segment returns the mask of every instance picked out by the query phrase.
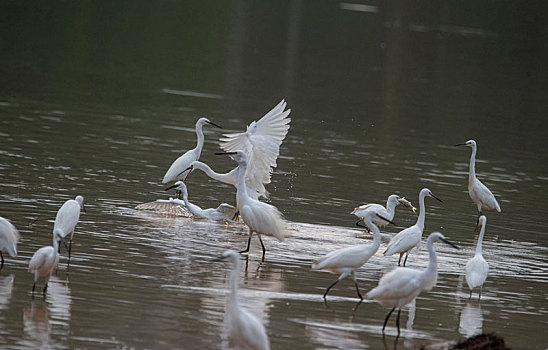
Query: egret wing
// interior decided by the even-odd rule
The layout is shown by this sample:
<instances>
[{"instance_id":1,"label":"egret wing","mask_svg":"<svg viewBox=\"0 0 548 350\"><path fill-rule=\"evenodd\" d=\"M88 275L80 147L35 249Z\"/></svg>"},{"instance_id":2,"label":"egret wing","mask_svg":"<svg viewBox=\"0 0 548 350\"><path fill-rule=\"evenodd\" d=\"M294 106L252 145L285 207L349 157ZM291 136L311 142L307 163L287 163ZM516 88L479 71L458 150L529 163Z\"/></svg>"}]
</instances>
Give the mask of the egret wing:
<instances>
[{"instance_id":1,"label":"egret wing","mask_svg":"<svg viewBox=\"0 0 548 350\"><path fill-rule=\"evenodd\" d=\"M251 188L257 191L262 195L266 196L266 190L263 185L270 183L270 179L273 168L277 166L276 160L279 155L279 148L289 129L289 124L291 120L288 116L292 110L289 109L284 111L286 103L283 99L279 104L266 114L260 120L252 122L247 128L246 132L239 133L223 134L220 145L223 150L230 152L240 150L244 152L248 158L248 168L246 174L246 184Z\"/></svg>"}]
</instances>

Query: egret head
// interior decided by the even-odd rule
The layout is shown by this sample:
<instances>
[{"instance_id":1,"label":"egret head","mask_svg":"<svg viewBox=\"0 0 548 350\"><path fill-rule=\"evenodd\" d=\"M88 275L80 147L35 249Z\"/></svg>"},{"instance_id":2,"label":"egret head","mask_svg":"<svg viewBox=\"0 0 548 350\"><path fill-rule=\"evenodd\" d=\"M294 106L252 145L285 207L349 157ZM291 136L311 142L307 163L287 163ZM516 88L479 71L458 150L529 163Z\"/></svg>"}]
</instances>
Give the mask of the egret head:
<instances>
[{"instance_id":1,"label":"egret head","mask_svg":"<svg viewBox=\"0 0 548 350\"><path fill-rule=\"evenodd\" d=\"M433 198L439 201L439 202L443 202L442 200L437 197L427 188L423 188L421 191L421 195L428 196Z\"/></svg>"},{"instance_id":2,"label":"egret head","mask_svg":"<svg viewBox=\"0 0 548 350\"><path fill-rule=\"evenodd\" d=\"M476 147L476 143L473 139L469 140L464 143L462 143L454 145L455 147L460 146L468 146L474 148Z\"/></svg>"},{"instance_id":3,"label":"egret head","mask_svg":"<svg viewBox=\"0 0 548 350\"><path fill-rule=\"evenodd\" d=\"M63 232L59 229L56 229L53 234L54 234L54 239L58 241L61 241L67 250L69 249L69 247L64 238Z\"/></svg>"},{"instance_id":4,"label":"egret head","mask_svg":"<svg viewBox=\"0 0 548 350\"><path fill-rule=\"evenodd\" d=\"M167 191L175 188L176 189L183 191L186 191L186 186L183 181L178 181L173 184L173 185L166 188L165 191Z\"/></svg>"},{"instance_id":5,"label":"egret head","mask_svg":"<svg viewBox=\"0 0 548 350\"><path fill-rule=\"evenodd\" d=\"M86 210L84 204L84 197L80 195L79 195L75 197L75 201L79 204L82 211L86 212Z\"/></svg>"},{"instance_id":6,"label":"egret head","mask_svg":"<svg viewBox=\"0 0 548 350\"><path fill-rule=\"evenodd\" d=\"M459 249L459 247L447 240L442 233L438 232L434 232L430 234L428 238L428 241L438 242L442 242L447 244L451 246L456 249Z\"/></svg>"},{"instance_id":7,"label":"egret head","mask_svg":"<svg viewBox=\"0 0 548 350\"><path fill-rule=\"evenodd\" d=\"M206 124L208 124L214 126L218 128L222 128L222 127L210 121L208 118L203 117L199 119L198 120L196 123L196 128L200 127Z\"/></svg>"},{"instance_id":8,"label":"egret head","mask_svg":"<svg viewBox=\"0 0 548 350\"><path fill-rule=\"evenodd\" d=\"M188 172L189 175L193 170L194 168L194 161L190 166L178 174L177 177L179 177Z\"/></svg>"}]
</instances>

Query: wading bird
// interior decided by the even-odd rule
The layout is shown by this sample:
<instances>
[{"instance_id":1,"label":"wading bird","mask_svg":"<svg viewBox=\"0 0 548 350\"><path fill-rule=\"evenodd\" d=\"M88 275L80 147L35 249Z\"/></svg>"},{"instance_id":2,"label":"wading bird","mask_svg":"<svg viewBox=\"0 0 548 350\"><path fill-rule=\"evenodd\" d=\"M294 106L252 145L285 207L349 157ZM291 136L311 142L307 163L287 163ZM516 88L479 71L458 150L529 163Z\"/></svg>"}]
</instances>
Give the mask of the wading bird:
<instances>
[{"instance_id":1,"label":"wading bird","mask_svg":"<svg viewBox=\"0 0 548 350\"><path fill-rule=\"evenodd\" d=\"M227 152L243 151L247 158L247 166L245 174L245 183L248 188L258 193L258 195L268 199L268 193L264 185L270 184L273 168L277 167L277 161L280 146L286 136L289 129L291 120L289 116L291 109L284 110L287 103L283 100L260 119L249 124L245 132L237 133L223 134L220 145L223 150ZM254 197L254 194L248 193L249 196Z\"/></svg>"},{"instance_id":2,"label":"wading bird","mask_svg":"<svg viewBox=\"0 0 548 350\"><path fill-rule=\"evenodd\" d=\"M1 260L0 271L4 265L4 259L2 251L6 251L11 257L17 257L17 243L20 237L19 233L13 224L8 220L0 216L0 256Z\"/></svg>"},{"instance_id":3,"label":"wading bird","mask_svg":"<svg viewBox=\"0 0 548 350\"><path fill-rule=\"evenodd\" d=\"M383 335L388 320L393 311L398 307L398 313L396 323L399 337L400 331L399 320L402 307L410 303L423 291L428 291L436 285L437 279L437 259L434 247L434 242L443 242L448 244L457 249L458 247L446 240L444 236L438 232L434 232L428 236L427 244L429 255L429 263L427 269L422 271L409 268L397 268L382 277L379 282L379 285L367 293L366 298L377 301L380 305L393 307L386 317L383 326L382 331Z\"/></svg>"},{"instance_id":4,"label":"wading bird","mask_svg":"<svg viewBox=\"0 0 548 350\"><path fill-rule=\"evenodd\" d=\"M419 198L419 204L420 212L416 224L401 231L391 239L384 253L385 256L389 256L398 253L400 254L398 262L398 266L400 266L401 259L405 253L406 254L403 265L405 267L409 251L420 243L424 227L426 209L424 200L426 196L432 197L441 202L443 201L432 194L432 193L428 188L424 188L420 191Z\"/></svg>"},{"instance_id":5,"label":"wading bird","mask_svg":"<svg viewBox=\"0 0 548 350\"><path fill-rule=\"evenodd\" d=\"M265 247L261 237L262 234L275 237L281 242L285 238L287 225L278 209L272 205L260 201L250 196L247 192L247 187L245 184L245 176L247 168L247 157L243 151L239 150L234 152L229 152L215 153L230 155L238 164L237 208L242 219L249 229L249 236L246 249L238 253L245 253L249 251L251 240L253 233L257 233L262 247L262 253L263 260L265 255Z\"/></svg>"},{"instance_id":6,"label":"wading bird","mask_svg":"<svg viewBox=\"0 0 548 350\"><path fill-rule=\"evenodd\" d=\"M361 227L365 227L369 232L369 228L368 228L359 224L363 221L364 223L364 218L367 212L372 211L376 213L380 216L389 220L393 220L395 213L395 209L398 205L402 204L410 209L415 213L416 209L411 203L411 202L400 196L393 194L388 197L385 207L379 204L365 204L355 208L351 213L361 219L356 222L357 226ZM383 227L387 225L387 222L377 217L373 217L373 223L379 227Z\"/></svg>"},{"instance_id":7,"label":"wading bird","mask_svg":"<svg viewBox=\"0 0 548 350\"><path fill-rule=\"evenodd\" d=\"M464 143L455 145L455 147L460 146L467 146L472 148L471 158L470 156L469 175L468 190L471 200L477 205L478 211L478 221L483 209L494 210L501 213L501 209L495 197L489 189L476 177L475 168L475 164L477 148L477 143L473 140L469 140Z\"/></svg>"},{"instance_id":8,"label":"wading bird","mask_svg":"<svg viewBox=\"0 0 548 350\"><path fill-rule=\"evenodd\" d=\"M232 219L234 218L237 211L235 207L230 205L226 203L223 203L216 208L203 209L196 205L188 201L188 193L187 188L183 181L177 181L175 184L165 189L169 190L174 188L182 192L183 199L183 203L190 212L195 218L202 218L219 221L223 220L228 221L233 221Z\"/></svg>"},{"instance_id":9,"label":"wading bird","mask_svg":"<svg viewBox=\"0 0 548 350\"><path fill-rule=\"evenodd\" d=\"M59 246L58 239L62 242L68 250L69 249L61 230L54 230L53 237L53 246L46 246L39 249L34 253L29 263L29 272L34 274L34 282L32 290L32 294L34 297L34 294L36 283L39 277L45 277L45 282L43 292L44 297L45 297L49 279L59 260Z\"/></svg>"},{"instance_id":10,"label":"wading bird","mask_svg":"<svg viewBox=\"0 0 548 350\"><path fill-rule=\"evenodd\" d=\"M365 244L339 249L331 252L319 259L312 262L312 270L327 270L331 272L340 274L339 278L327 288L323 296L324 300L330 289L342 279L352 274L357 293L360 299L364 300L359 290L355 274L357 269L366 263L377 251L380 245L381 238L379 228L374 224L373 219L379 219L393 224L390 220L378 214L372 210L364 213L363 219L366 225L373 233L373 242L370 244Z\"/></svg>"},{"instance_id":11,"label":"wading bird","mask_svg":"<svg viewBox=\"0 0 548 350\"><path fill-rule=\"evenodd\" d=\"M210 121L206 118L201 118L196 122L197 146L193 149L189 150L175 160L165 174L162 183L168 183L168 182L181 180L184 181L189 174L183 171L188 168L192 162L198 160L200 157L201 153L204 143L204 136L202 128L206 124L221 128L220 126Z\"/></svg>"},{"instance_id":12,"label":"wading bird","mask_svg":"<svg viewBox=\"0 0 548 350\"><path fill-rule=\"evenodd\" d=\"M68 257L68 263L70 263L71 251L72 242L75 228L79 220L80 212L81 210L86 212L84 204L84 200L83 196L78 195L73 199L67 200L61 207L57 212L53 230L55 231L59 231L61 236L64 238L69 236Z\"/></svg>"},{"instance_id":13,"label":"wading bird","mask_svg":"<svg viewBox=\"0 0 548 350\"><path fill-rule=\"evenodd\" d=\"M483 258L482 253L482 243L484 236L486 225L486 217L482 215L479 219L480 231L475 252L475 256L468 261L466 265L466 273L465 277L470 290L470 299L472 296L472 292L473 288L479 287L478 301L481 297L482 286L486 279L489 271L489 266L485 259Z\"/></svg>"},{"instance_id":14,"label":"wading bird","mask_svg":"<svg viewBox=\"0 0 548 350\"><path fill-rule=\"evenodd\" d=\"M230 341L246 349L270 349L270 343L264 327L254 316L241 307L238 298L238 277L240 265L239 257L237 253L229 250L224 252L219 259L224 259L228 258L232 261L233 265L230 278L230 283L231 293L230 300L227 306L226 317L228 317L229 333Z\"/></svg>"}]
</instances>

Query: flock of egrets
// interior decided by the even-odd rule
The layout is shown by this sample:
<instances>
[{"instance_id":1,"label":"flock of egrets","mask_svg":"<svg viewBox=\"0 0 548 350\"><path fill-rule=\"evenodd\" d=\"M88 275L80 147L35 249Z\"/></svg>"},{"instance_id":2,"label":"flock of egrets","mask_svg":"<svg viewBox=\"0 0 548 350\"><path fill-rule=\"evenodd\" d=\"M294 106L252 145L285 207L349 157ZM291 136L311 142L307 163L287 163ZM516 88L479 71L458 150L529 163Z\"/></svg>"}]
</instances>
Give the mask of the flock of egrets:
<instances>
[{"instance_id":1,"label":"flock of egrets","mask_svg":"<svg viewBox=\"0 0 548 350\"><path fill-rule=\"evenodd\" d=\"M261 244L263 260L266 250L261 235L272 236L281 241L286 237L287 224L279 210L274 206L260 200L269 196L265 186L271 182L272 171L276 166L280 147L289 129L291 109L286 109L286 101L282 101L260 119L251 123L245 132L226 134L220 139L220 147L225 151L216 154L229 156L239 165L227 173L217 173L199 159L204 143L203 125L221 127L205 118L201 118L196 122L197 145L176 159L163 177L163 183L174 182L168 189L176 189L177 198L160 201L183 207L195 218L232 222L241 219L249 229L248 245L238 253L249 252L252 235L256 233ZM434 243L443 242L457 248L438 232L430 234L427 241L429 256L429 266L423 271L405 267L409 253L421 242L425 221L425 197L431 197L441 202L429 189L423 188L419 194L419 215L415 224L401 231L391 239L383 255L399 254L398 267L403 257L403 267L399 267L384 275L380 280L378 286L367 293L364 297L392 308L386 317L382 330L383 334L390 315L397 307L398 311L396 323L399 335L399 319L401 308L414 300L421 292L430 290L437 282L437 263ZM355 275L356 270L366 263L380 248L381 240L380 227L392 223L396 206L402 204L415 212L416 208L407 200L396 195L390 195L385 206L377 204L369 204L356 207L352 213L359 218L357 225L365 228L374 235L372 243L353 246L336 250L312 262L312 269L329 271L341 275L326 290L322 297L326 298L331 288L343 278L352 275L358 296L363 300ZM78 196L73 200L67 200L58 211L53 229L53 245L37 249L29 263L29 272L34 274L33 294L38 277L45 277L44 296L46 291L48 280L59 262L60 242L67 247L69 263L73 235L81 210L85 210L82 196ZM466 264L466 280L470 289L470 297L474 288L479 288L479 299L481 296L481 288L488 274L489 267L482 255L482 243L487 219L481 214L484 209L500 211L500 207L490 190L477 179L475 173L476 141L470 140L461 145L472 147L470 163L468 191L479 212L477 226L480 230L475 256ZM229 320L231 340L246 347L261 349L269 349L269 342L264 326L254 317L240 306L237 295L238 287L239 259L235 251L225 251L220 258L230 258L233 263L231 278L231 298L226 310ZM184 181L197 168L213 179L232 185L236 188L236 207L223 203L217 208L203 209L189 201L187 188ZM14 226L7 220L0 217L0 257L4 266L3 250L13 256L17 255L16 247L19 235ZM150 208L138 205L137 209Z\"/></svg>"}]
</instances>

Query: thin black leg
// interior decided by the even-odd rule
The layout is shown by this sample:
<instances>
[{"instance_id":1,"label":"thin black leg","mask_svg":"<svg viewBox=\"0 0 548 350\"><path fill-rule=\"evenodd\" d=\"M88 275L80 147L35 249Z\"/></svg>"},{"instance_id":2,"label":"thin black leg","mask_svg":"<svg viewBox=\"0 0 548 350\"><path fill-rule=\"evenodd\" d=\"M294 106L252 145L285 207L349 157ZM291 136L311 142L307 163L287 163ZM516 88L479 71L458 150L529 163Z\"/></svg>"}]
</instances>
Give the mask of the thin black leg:
<instances>
[{"instance_id":1,"label":"thin black leg","mask_svg":"<svg viewBox=\"0 0 548 350\"><path fill-rule=\"evenodd\" d=\"M470 300L472 296L472 290L470 290L469 297Z\"/></svg>"},{"instance_id":2,"label":"thin black leg","mask_svg":"<svg viewBox=\"0 0 548 350\"><path fill-rule=\"evenodd\" d=\"M385 319L382 330L383 336L385 332L384 331L389 318L391 314L392 314L396 307L394 307L388 314Z\"/></svg>"},{"instance_id":3,"label":"thin black leg","mask_svg":"<svg viewBox=\"0 0 548 350\"><path fill-rule=\"evenodd\" d=\"M404 260L403 267L407 266L406 265L406 262L409 254L409 250L406 254L406 256Z\"/></svg>"},{"instance_id":4,"label":"thin black leg","mask_svg":"<svg viewBox=\"0 0 548 350\"><path fill-rule=\"evenodd\" d=\"M68 256L67 267L68 269L70 262L71 254L72 238L69 243Z\"/></svg>"},{"instance_id":5,"label":"thin black leg","mask_svg":"<svg viewBox=\"0 0 548 350\"><path fill-rule=\"evenodd\" d=\"M339 279L338 279L328 287L325 292L323 296L324 300L325 299L327 295L331 288L339 282Z\"/></svg>"},{"instance_id":6,"label":"thin black leg","mask_svg":"<svg viewBox=\"0 0 548 350\"><path fill-rule=\"evenodd\" d=\"M250 229L249 236L247 246L248 247L244 250L238 252L240 253L245 253L249 252L251 239L252 237L253 232Z\"/></svg>"},{"instance_id":7,"label":"thin black leg","mask_svg":"<svg viewBox=\"0 0 548 350\"><path fill-rule=\"evenodd\" d=\"M398 337L400 334L400 327L399 322L400 318L401 308L399 308L396 321L397 329L398 333Z\"/></svg>"},{"instance_id":8,"label":"thin black leg","mask_svg":"<svg viewBox=\"0 0 548 350\"><path fill-rule=\"evenodd\" d=\"M35 290L36 282L33 283L32 294L32 298L34 298L34 294Z\"/></svg>"},{"instance_id":9,"label":"thin black leg","mask_svg":"<svg viewBox=\"0 0 548 350\"><path fill-rule=\"evenodd\" d=\"M237 221L239 216L239 211L236 211L236 212L232 218L233 221Z\"/></svg>"},{"instance_id":10,"label":"thin black leg","mask_svg":"<svg viewBox=\"0 0 548 350\"><path fill-rule=\"evenodd\" d=\"M359 289L356 279L355 274L354 276L354 281L357 293L360 299L363 300L363 298L359 290Z\"/></svg>"},{"instance_id":11,"label":"thin black leg","mask_svg":"<svg viewBox=\"0 0 548 350\"><path fill-rule=\"evenodd\" d=\"M262 250L262 259L264 260L266 250L263 242L261 236L261 234L258 234L259 240L261 244Z\"/></svg>"},{"instance_id":12,"label":"thin black leg","mask_svg":"<svg viewBox=\"0 0 548 350\"><path fill-rule=\"evenodd\" d=\"M0 249L0 255L1 261L0 270L3 268L4 264L4 260L3 255Z\"/></svg>"},{"instance_id":13,"label":"thin black leg","mask_svg":"<svg viewBox=\"0 0 548 350\"><path fill-rule=\"evenodd\" d=\"M403 253L400 253L399 259L398 262L398 266L400 266L401 259L403 255Z\"/></svg>"},{"instance_id":14,"label":"thin black leg","mask_svg":"<svg viewBox=\"0 0 548 350\"><path fill-rule=\"evenodd\" d=\"M480 286L478 298L478 302L481 298L481 290L482 290L481 286Z\"/></svg>"}]
</instances>

